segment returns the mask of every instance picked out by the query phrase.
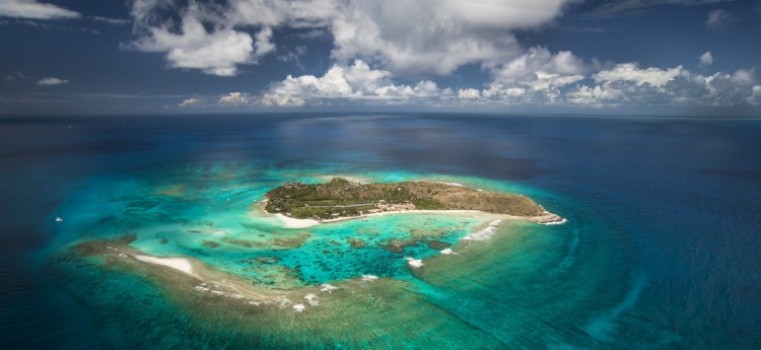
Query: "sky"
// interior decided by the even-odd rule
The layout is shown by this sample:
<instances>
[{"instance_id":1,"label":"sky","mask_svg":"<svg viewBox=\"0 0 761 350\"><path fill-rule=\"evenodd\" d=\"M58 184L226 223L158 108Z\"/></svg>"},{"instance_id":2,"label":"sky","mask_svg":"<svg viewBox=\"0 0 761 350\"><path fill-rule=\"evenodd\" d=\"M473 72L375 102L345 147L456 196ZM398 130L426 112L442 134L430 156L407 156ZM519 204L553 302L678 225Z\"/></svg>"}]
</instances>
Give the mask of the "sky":
<instances>
[{"instance_id":1,"label":"sky","mask_svg":"<svg viewBox=\"0 0 761 350\"><path fill-rule=\"evenodd\" d=\"M439 111L507 113L714 116L761 116L761 0L620 0L616 1L552 0L243 0L0 0L0 114L124 114L343 111Z\"/></svg>"}]
</instances>

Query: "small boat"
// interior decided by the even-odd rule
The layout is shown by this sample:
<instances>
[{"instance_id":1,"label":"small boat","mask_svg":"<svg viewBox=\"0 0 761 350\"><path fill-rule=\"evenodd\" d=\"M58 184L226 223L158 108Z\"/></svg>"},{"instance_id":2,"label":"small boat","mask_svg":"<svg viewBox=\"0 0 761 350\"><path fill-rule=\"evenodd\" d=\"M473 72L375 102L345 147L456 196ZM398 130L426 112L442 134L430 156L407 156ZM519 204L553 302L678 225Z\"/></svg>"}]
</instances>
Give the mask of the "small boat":
<instances>
[{"instance_id":1,"label":"small boat","mask_svg":"<svg viewBox=\"0 0 761 350\"><path fill-rule=\"evenodd\" d=\"M60 216L57 216L55 220L58 223L60 223L64 221Z\"/></svg>"}]
</instances>

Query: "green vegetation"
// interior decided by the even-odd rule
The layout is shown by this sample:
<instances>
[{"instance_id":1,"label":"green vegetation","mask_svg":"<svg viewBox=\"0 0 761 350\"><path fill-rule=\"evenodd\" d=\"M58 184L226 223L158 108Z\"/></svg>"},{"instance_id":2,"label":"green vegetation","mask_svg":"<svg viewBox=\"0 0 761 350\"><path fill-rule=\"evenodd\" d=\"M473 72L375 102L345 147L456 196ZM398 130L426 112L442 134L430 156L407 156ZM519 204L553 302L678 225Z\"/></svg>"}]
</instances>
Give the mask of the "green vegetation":
<instances>
[{"instance_id":1,"label":"green vegetation","mask_svg":"<svg viewBox=\"0 0 761 350\"><path fill-rule=\"evenodd\" d=\"M267 202L265 210L271 213L279 213L296 218L327 219L362 215L374 212L404 210L472 210L520 216L540 216L545 211L530 198L520 195L481 191L465 187L426 181L410 181L395 183L362 184L352 182L342 178L333 178L330 182L323 184L309 185L298 183L287 183L266 193Z\"/></svg>"}]
</instances>

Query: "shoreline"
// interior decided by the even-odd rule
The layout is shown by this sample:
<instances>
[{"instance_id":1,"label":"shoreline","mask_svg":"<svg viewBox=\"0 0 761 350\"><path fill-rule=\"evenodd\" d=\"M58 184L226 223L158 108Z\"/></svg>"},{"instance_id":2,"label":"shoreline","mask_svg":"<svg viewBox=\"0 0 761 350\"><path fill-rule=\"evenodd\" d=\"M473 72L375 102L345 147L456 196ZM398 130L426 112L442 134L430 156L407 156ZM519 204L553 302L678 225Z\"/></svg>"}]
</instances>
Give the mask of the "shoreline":
<instances>
[{"instance_id":1,"label":"shoreline","mask_svg":"<svg viewBox=\"0 0 761 350\"><path fill-rule=\"evenodd\" d=\"M304 219L294 218L281 213L270 213L262 208L261 210L266 214L274 216L280 220L284 227L289 228L307 228L322 224L381 216L401 214L486 214L503 216L505 219L516 220L525 220L533 223L545 225L559 225L564 224L568 221L556 214L547 212L543 215L527 217L528 216L519 216L486 212L478 210L432 210L428 209L422 210L399 210L365 214L354 216L339 217L335 218L318 220L312 219Z\"/></svg>"}]
</instances>

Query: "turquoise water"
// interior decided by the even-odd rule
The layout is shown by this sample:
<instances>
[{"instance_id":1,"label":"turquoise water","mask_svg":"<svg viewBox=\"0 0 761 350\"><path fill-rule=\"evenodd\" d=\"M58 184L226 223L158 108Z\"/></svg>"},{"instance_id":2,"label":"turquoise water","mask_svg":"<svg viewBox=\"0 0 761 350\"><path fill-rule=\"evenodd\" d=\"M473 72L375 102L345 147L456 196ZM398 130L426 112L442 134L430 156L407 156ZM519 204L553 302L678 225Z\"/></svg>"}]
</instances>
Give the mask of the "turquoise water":
<instances>
[{"instance_id":1,"label":"turquoise water","mask_svg":"<svg viewBox=\"0 0 761 350\"><path fill-rule=\"evenodd\" d=\"M328 283L336 284L368 275L408 282L404 288L383 293L406 293L424 305L406 305L416 309L404 311L414 314L434 305L462 325L446 327L448 334L438 334L438 328L431 326L431 332L446 345L455 337L470 339L474 334L462 335L473 327L488 332L493 347L513 343L591 346L596 343L577 338L571 330L549 338L545 333L553 329L525 323L538 312L546 321L561 322L567 318L589 320L583 329L586 336L601 342L613 341L618 316L630 307L641 291L644 280L641 276L615 275L605 265L625 263L626 255L621 247L609 244L599 250L593 241L580 248L581 237L592 231L599 240L607 234L594 217L579 219L582 208L574 208L566 225L549 226L517 222L505 222L493 238L486 241L461 242L462 238L500 217L493 215L464 213L420 214L397 214L336 222L305 228L285 228L278 218L262 212L259 204L267 190L286 181L320 182L341 173L340 167L289 169L279 169L267 164L214 164L141 174L133 178L106 179L89 185L79 196L59 208L60 215L77 218L75 223L66 221L58 226L59 236L71 242L135 234L136 240L130 245L146 254L165 257L193 257L213 268L274 289L285 290ZM422 179L460 183L478 188L533 194L542 197L542 191L521 187L516 184L476 178L392 171L352 173L355 177L371 182ZM344 338L333 329L324 330L326 336L348 346L358 341L352 337ZM121 277L107 284L118 290L150 287L125 287L125 283L137 283L133 279ZM409 338L391 333L387 346L396 347L409 344ZM418 270L407 265L407 257L423 259L424 266ZM600 305L604 299L609 308L591 313L590 305ZM441 255L439 250L450 246L456 255ZM380 298L375 291L355 290L375 298ZM87 301L97 308L114 303ZM387 296L379 302L394 303L397 297ZM343 313L330 310L331 317L340 320ZM251 338L266 337L266 332L252 332ZM409 315L399 314L387 317L407 320ZM395 249L389 248L392 242L406 242ZM344 312L362 313L353 306ZM361 247L353 247L351 241L361 241ZM60 250L68 246L63 240ZM618 288L610 288L611 280Z\"/></svg>"},{"instance_id":2,"label":"turquoise water","mask_svg":"<svg viewBox=\"0 0 761 350\"><path fill-rule=\"evenodd\" d=\"M41 348L483 348L576 349L668 348L755 349L761 345L761 272L759 204L759 121L410 115L357 117L262 115L107 119L90 118L2 120L0 145L2 195L0 243L0 349ZM265 191L286 181L321 182L334 174L387 182L418 179L454 182L487 190L523 193L569 220L565 225L549 226L505 221L489 241L465 242L461 238L494 220L486 215L393 215L334 223L299 229L284 229L278 219L256 211ZM257 285L295 295L325 282L341 287L333 293L318 292L319 304L299 313L290 308L261 309L203 296L157 275L96 258L82 260L68 250L73 244L133 234L132 247L156 256L186 256ZM422 268L410 269L406 257L424 259ZM382 278L371 283L357 280L368 273ZM439 254L448 245L456 254Z\"/></svg>"},{"instance_id":3,"label":"turquoise water","mask_svg":"<svg viewBox=\"0 0 761 350\"><path fill-rule=\"evenodd\" d=\"M272 282L263 276L284 269L296 271L300 285L315 285L370 275L409 280L411 276L405 258L425 259L439 254L441 249L455 244L466 235L498 218L493 215L453 213L399 214L329 223L307 228L286 228L281 220L262 211L261 204L267 191L287 181L314 183L325 181L335 175L327 171L339 169L301 169L297 171L276 169L267 164L245 165L228 163L204 167L177 169L157 174L143 174L134 178L106 179L90 185L66 205L59 207L56 215L76 218L75 222L65 221L56 227L62 248L74 242L98 238L113 238L133 233L137 238L130 245L146 254L165 257L188 256L195 258L214 268L260 282ZM498 183L473 179L397 172L383 173L356 173L352 175L371 182L400 181L415 179L460 181L492 189L503 187ZM257 258L276 259L278 263L263 267L254 262ZM389 249L389 245L405 243L403 248ZM352 247L351 240L363 247Z\"/></svg>"}]
</instances>

